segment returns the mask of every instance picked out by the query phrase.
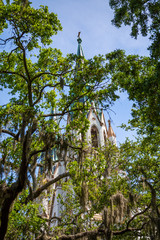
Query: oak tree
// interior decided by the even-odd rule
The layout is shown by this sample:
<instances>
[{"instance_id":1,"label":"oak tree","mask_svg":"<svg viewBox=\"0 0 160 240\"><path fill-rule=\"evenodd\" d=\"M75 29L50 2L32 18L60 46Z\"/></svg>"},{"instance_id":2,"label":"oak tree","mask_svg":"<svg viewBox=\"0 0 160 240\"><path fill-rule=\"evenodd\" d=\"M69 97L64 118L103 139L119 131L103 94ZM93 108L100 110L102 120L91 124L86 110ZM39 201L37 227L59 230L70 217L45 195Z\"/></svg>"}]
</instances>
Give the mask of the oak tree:
<instances>
[{"instance_id":1,"label":"oak tree","mask_svg":"<svg viewBox=\"0 0 160 240\"><path fill-rule=\"evenodd\" d=\"M107 80L108 73L105 66L105 58L99 56L89 60L82 59L72 54L63 57L61 51L55 48L51 48L52 36L62 29L61 25L55 13L50 13L47 6L41 6L37 9L33 9L30 2L26 2L25 8L20 0L15 0L11 2L12 3L0 1L0 31L1 35L0 42L2 49L0 53L0 79L1 91L7 89L9 96L8 102L0 107L0 130L1 134L0 159L0 239L4 239L7 230L9 215L14 215L14 211L19 211L20 209L15 203L19 198L19 194L23 191L28 189L28 194L26 203L37 198L43 191L57 181L69 175L68 171L56 178L51 177L50 181L46 183L42 181L40 186L37 177L37 167L43 167L45 174L51 174L53 164L51 156L51 151L53 148L60 149L61 152L72 146L70 128L83 133L88 125L88 123L85 117L90 106L90 102L95 98L103 107L107 107L117 96L114 94L115 86ZM66 132L63 131L66 119L66 115L71 112L74 114L74 121L68 124ZM35 207L29 206L29 210L23 210L32 214L32 211L37 211ZM85 97L90 100L86 103L79 100ZM43 153L43 162L41 157Z\"/></svg>"}]
</instances>

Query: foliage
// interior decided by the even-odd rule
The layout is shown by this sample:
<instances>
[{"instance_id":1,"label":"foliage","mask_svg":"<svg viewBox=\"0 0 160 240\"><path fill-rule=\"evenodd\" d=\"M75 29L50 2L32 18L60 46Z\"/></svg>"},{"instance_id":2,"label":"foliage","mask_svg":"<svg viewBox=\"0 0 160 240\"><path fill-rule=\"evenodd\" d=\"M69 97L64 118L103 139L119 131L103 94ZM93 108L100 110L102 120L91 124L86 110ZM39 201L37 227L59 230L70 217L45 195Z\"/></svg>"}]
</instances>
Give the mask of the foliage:
<instances>
[{"instance_id":1,"label":"foliage","mask_svg":"<svg viewBox=\"0 0 160 240\"><path fill-rule=\"evenodd\" d=\"M0 2L0 29L1 33L0 43L5 48L0 54L0 80L1 90L7 89L11 97L6 104L0 107L0 131L1 135L0 156L0 240L7 239L32 239L33 236L39 239L49 238L62 240L67 239L77 239L84 237L91 239L102 237L108 240L130 238L134 239L152 237L159 239L159 143L159 116L160 102L159 95L158 47L156 52L153 51L154 37L158 36L156 28L153 37L153 43L151 47L153 58L134 56L126 56L123 51L118 50L104 56L96 56L92 59L87 60L72 54L63 57L61 51L55 48L51 48L52 38L62 27L56 15L49 12L47 7L41 5L39 9L34 9L28 1L15 0L7 3ZM137 142L126 141L120 148L120 155L117 147L108 142L105 147L94 149L86 141L85 136L89 123L86 116L94 100L97 108L108 108L118 97L115 93L116 89L125 90L129 93L129 99L134 101L132 112L133 118L130 122L130 128L137 128L139 137ZM130 24L135 17L135 22L134 30L140 25L143 35L147 34L146 26L146 16L151 18L150 32L155 25L157 13L153 16L153 10L158 2L151 3L146 1L150 15L146 15L141 2L129 1L109 1L118 13L115 24L121 23ZM54 228L50 228L52 219L43 215L39 216L40 208L38 201L48 199L51 205L50 193L54 191L55 184L63 185L66 198L59 198L63 206L61 218L57 219L59 224ZM64 163L68 171L55 177L52 171L56 163ZM136 12L135 16L128 14L129 8L121 9L121 4L132 2ZM53 158L54 149L58 158ZM132 35L137 36L137 32L133 30ZM71 120L66 122L68 115Z\"/></svg>"},{"instance_id":2,"label":"foliage","mask_svg":"<svg viewBox=\"0 0 160 240\"><path fill-rule=\"evenodd\" d=\"M131 35L136 38L140 32L144 36L148 35L151 41L150 50L151 54L150 58L134 56L125 56L124 53L116 52L111 56L112 62L114 66L117 65L113 71L118 70L117 79L118 83L122 89L127 91L129 95L129 99L133 100L134 102L132 113L133 119L130 123L134 127L138 127L138 132L141 134L151 135L155 135L159 128L160 118L159 111L160 113L160 84L159 79L160 75L159 66L159 59L160 55L159 46L159 38L160 34L159 27L159 11L160 5L159 1L136 1L132 0L118 1L114 1L110 0L110 5L114 12L114 18L112 22L115 26L120 27L123 23L126 25L131 25ZM120 60L120 63L117 62Z\"/></svg>"},{"instance_id":3,"label":"foliage","mask_svg":"<svg viewBox=\"0 0 160 240\"><path fill-rule=\"evenodd\" d=\"M121 231L121 229L125 228L126 221L130 218L131 205L129 199L129 191L124 187L126 182L122 173L119 172L117 157L118 157L118 149L108 141L105 147L94 149L89 149L87 145L80 151L81 157L71 161L68 167L72 178L63 183L63 190L65 194L63 196L59 196L61 204L64 208L61 213L61 217L59 220L59 225L57 226L53 236L63 230L64 234L58 239L72 239L72 237L78 239L81 237L88 237L95 238L98 236L105 236L105 232L106 230L108 235L111 231L114 237L117 233L117 229ZM79 153L78 149L76 153ZM123 207L120 205L123 204Z\"/></svg>"},{"instance_id":4,"label":"foliage","mask_svg":"<svg viewBox=\"0 0 160 240\"><path fill-rule=\"evenodd\" d=\"M139 208L143 209L146 208L145 214L142 213L141 220L144 225L139 234L144 239L160 239L159 225L159 219L160 215L159 206L159 168L160 155L159 154L160 112L160 97L159 66L159 59L160 55L159 46L159 11L160 5L159 1L136 1L132 0L118 1L114 1L110 0L110 5L114 12L114 18L112 22L115 26L120 27L123 23L126 25L131 25L131 36L137 38L138 34L141 33L143 37L148 35L151 42L149 47L150 53L150 57L126 56L123 51L116 51L113 53L107 55L107 57L110 62L110 68L113 69L113 78L117 83L122 91L126 90L131 100L133 101L132 118L129 122L129 126L122 125L125 129L137 129L137 139L134 141L127 140L121 147L122 167L127 170L128 182L132 192L136 193L139 204Z\"/></svg>"},{"instance_id":5,"label":"foliage","mask_svg":"<svg viewBox=\"0 0 160 240\"><path fill-rule=\"evenodd\" d=\"M54 164L52 156L53 149L57 149L60 161L68 161L64 153L70 149L74 150L75 146L72 140L73 130L80 134L84 134L88 126L86 115L91 105L91 102L96 99L96 103L102 108L107 109L117 97L115 93L117 86L110 81L109 76L109 72L106 66L106 59L102 56L95 56L93 59L87 60L72 54L63 57L61 51L55 48L51 48L52 36L62 29L61 25L55 14L49 12L48 7L42 6L38 9L34 9L29 2L25 1L26 5L21 4L22 1L16 0L4 4L1 0L0 5L0 29L2 34L0 40L0 44L4 47L0 54L0 83L2 92L6 88L11 97L6 104L0 107L0 131L1 135L0 152L0 176L1 180L0 191L0 239L4 239L7 230L9 215L11 210L11 215L9 229L12 228L13 223L18 224L16 217L15 211L12 205L19 208L19 204L18 196L24 190L30 190L25 200L21 202L23 209L18 209L17 216L28 208L29 213L32 215L32 210L37 213L36 206L30 205L30 200L35 200L49 187L65 177L69 176L69 171L57 177L52 176L52 171ZM68 113L74 120L65 124ZM43 174L40 179L37 179L39 168L43 170ZM37 223L37 218L31 217L31 221L33 225ZM20 228L23 233L24 218L22 218L22 225ZM67 125L65 132L63 125ZM49 175L49 180L45 179Z\"/></svg>"},{"instance_id":6,"label":"foliage","mask_svg":"<svg viewBox=\"0 0 160 240\"><path fill-rule=\"evenodd\" d=\"M159 229L159 218L160 214L159 207L159 191L160 187L159 182L159 176L160 150L158 142L159 136L158 132L154 138L155 139L142 138L139 136L136 142L131 141L127 141L121 145L121 162L124 169L125 167L127 174L127 181L132 193L134 193L137 199L137 205L139 209L146 209L145 213L143 213L140 217L141 224L143 225L142 231L139 234L139 236L143 236L145 240L148 236L149 239L159 239L160 234ZM138 223L135 224L138 225Z\"/></svg>"},{"instance_id":7,"label":"foliage","mask_svg":"<svg viewBox=\"0 0 160 240\"><path fill-rule=\"evenodd\" d=\"M126 56L122 50L117 50L113 52L106 55L106 57L109 61L109 68L112 73L112 77L113 81L117 84L122 91L126 90L129 96L129 100L133 101L132 111L132 115L133 119L130 122L131 126L138 129L139 134L154 135L157 131L157 127L159 127L160 119L160 114L159 116L160 108L160 89L159 76L157 72L157 66L154 61L148 57L141 57L137 55L130 55Z\"/></svg>"},{"instance_id":8,"label":"foliage","mask_svg":"<svg viewBox=\"0 0 160 240\"><path fill-rule=\"evenodd\" d=\"M160 49L159 45L160 37L160 26L159 28L160 18L159 14L160 10L160 5L159 0L151 1L153 0L148 0L144 1L140 0L110 0L109 2L111 7L114 11L114 18L112 22L115 26L120 27L123 23L126 25L131 25L131 36L132 36L136 38L140 32L143 36L147 36L149 33L149 37L151 41L151 45L150 45L149 49L151 53L151 56L157 60L159 60L160 56Z\"/></svg>"},{"instance_id":9,"label":"foliage","mask_svg":"<svg viewBox=\"0 0 160 240\"><path fill-rule=\"evenodd\" d=\"M34 239L34 235L39 235L40 229L43 229L47 227L46 222L44 219L40 218L39 214L40 210L42 207L41 205L35 202L31 202L31 201L26 204L22 204L22 201L27 197L28 193L27 191L23 191L21 195L19 197L18 201L15 202L14 207L12 207L12 210L9 219L9 224L8 231L6 237L6 239L12 240L17 239Z\"/></svg>"}]
</instances>

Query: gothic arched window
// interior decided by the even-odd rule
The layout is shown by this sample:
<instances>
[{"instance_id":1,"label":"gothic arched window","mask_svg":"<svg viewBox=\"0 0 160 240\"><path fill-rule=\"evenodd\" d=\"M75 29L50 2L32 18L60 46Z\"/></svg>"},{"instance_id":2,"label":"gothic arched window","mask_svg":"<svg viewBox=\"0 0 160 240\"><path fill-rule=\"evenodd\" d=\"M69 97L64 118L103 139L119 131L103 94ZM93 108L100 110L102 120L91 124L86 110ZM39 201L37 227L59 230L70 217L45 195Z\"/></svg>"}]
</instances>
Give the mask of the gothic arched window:
<instances>
[{"instance_id":1,"label":"gothic arched window","mask_svg":"<svg viewBox=\"0 0 160 240\"><path fill-rule=\"evenodd\" d=\"M107 140L105 130L104 133L104 142L106 145Z\"/></svg>"},{"instance_id":2,"label":"gothic arched window","mask_svg":"<svg viewBox=\"0 0 160 240\"><path fill-rule=\"evenodd\" d=\"M96 126L93 126L91 129L91 133L92 147L93 147L97 148L98 146L98 128L97 130Z\"/></svg>"}]
</instances>

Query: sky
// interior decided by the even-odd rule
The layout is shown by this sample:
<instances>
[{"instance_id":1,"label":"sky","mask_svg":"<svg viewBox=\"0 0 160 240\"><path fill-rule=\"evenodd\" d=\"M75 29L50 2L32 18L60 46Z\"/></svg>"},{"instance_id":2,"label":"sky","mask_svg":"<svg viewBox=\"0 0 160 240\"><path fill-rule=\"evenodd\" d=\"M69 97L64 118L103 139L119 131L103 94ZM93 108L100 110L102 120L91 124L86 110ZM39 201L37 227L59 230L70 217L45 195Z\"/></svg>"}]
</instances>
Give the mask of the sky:
<instances>
[{"instance_id":1,"label":"sky","mask_svg":"<svg viewBox=\"0 0 160 240\"><path fill-rule=\"evenodd\" d=\"M124 26L119 29L112 25L111 21L113 17L113 12L109 6L109 0L41 0L32 0L32 6L37 7L40 5L46 5L49 7L49 11L57 14L63 28L63 31L59 32L53 39L52 47L55 47L61 50L64 56L68 53L77 53L77 38L78 32L81 32L82 45L84 54L86 59L92 58L95 55L108 53L116 49L122 49L126 51L126 54L130 54L149 55L147 48L149 44L148 39L143 37L139 36L138 41L130 37L130 28ZM126 93L122 93L120 98L111 109L110 114L113 129L117 137L117 142L123 143L126 137L132 138L132 133L126 132L118 127L123 123L127 123L130 116L130 111L132 104L128 101ZM105 114L106 118L106 123L109 117L106 112ZM2 98L7 97L2 95L0 102L1 103Z\"/></svg>"},{"instance_id":2,"label":"sky","mask_svg":"<svg viewBox=\"0 0 160 240\"><path fill-rule=\"evenodd\" d=\"M112 25L111 21L113 17L113 11L109 6L109 0L44 0L33 0L33 6L37 7L40 4L48 6L50 11L52 11L57 14L63 28L63 31L58 33L53 39L53 43L52 46L60 49L64 55L68 53L77 53L77 36L78 32L81 32L82 44L84 54L86 59L92 58L95 55L108 53L117 49L122 49L126 51L126 54L130 54L149 55L147 48L149 44L148 39L141 36L139 36L138 40L131 38L130 33L130 28L125 26L119 29ZM106 121L107 123L108 118L111 117L112 126L114 131L117 137L117 144L124 142L126 137L132 138L133 132L126 132L118 126L119 126L123 123L127 124L129 118L131 117L130 114L132 103L128 101L127 93L121 93L121 97L115 104L111 109L109 117L107 113L105 113Z\"/></svg>"}]
</instances>

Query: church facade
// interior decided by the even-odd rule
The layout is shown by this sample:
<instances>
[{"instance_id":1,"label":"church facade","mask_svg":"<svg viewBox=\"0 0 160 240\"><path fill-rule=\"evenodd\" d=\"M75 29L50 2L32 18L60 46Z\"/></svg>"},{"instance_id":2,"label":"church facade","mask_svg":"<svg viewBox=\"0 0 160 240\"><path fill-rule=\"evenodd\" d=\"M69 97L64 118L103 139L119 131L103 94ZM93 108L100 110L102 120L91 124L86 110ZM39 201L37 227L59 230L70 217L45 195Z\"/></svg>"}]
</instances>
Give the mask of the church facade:
<instances>
[{"instance_id":1,"label":"church facade","mask_svg":"<svg viewBox=\"0 0 160 240\"><path fill-rule=\"evenodd\" d=\"M85 136L88 143L90 145L95 148L101 147L105 146L106 141L109 140L111 143L116 145L116 136L112 128L110 119L106 125L106 122L104 114L102 110L97 109L94 102L92 102L91 106L88 112L87 117L89 121L90 124ZM45 214L47 218L52 219L50 226L55 226L57 225L64 207L63 206L60 202L58 196L60 195L65 198L65 193L62 189L61 185L59 184L54 184L52 188L52 199L50 199L50 204L47 198L43 198L42 203L44 208ZM53 171L54 178L55 178L62 174L66 172L66 170L65 163L62 161L58 161L56 153L54 154L53 155L53 160L57 162L54 167L54 173ZM79 35L77 40L78 42L77 56L84 56L83 51L81 44L82 40L81 39ZM71 121L70 117L68 117L68 121ZM46 193L47 195L47 190Z\"/></svg>"}]
</instances>

